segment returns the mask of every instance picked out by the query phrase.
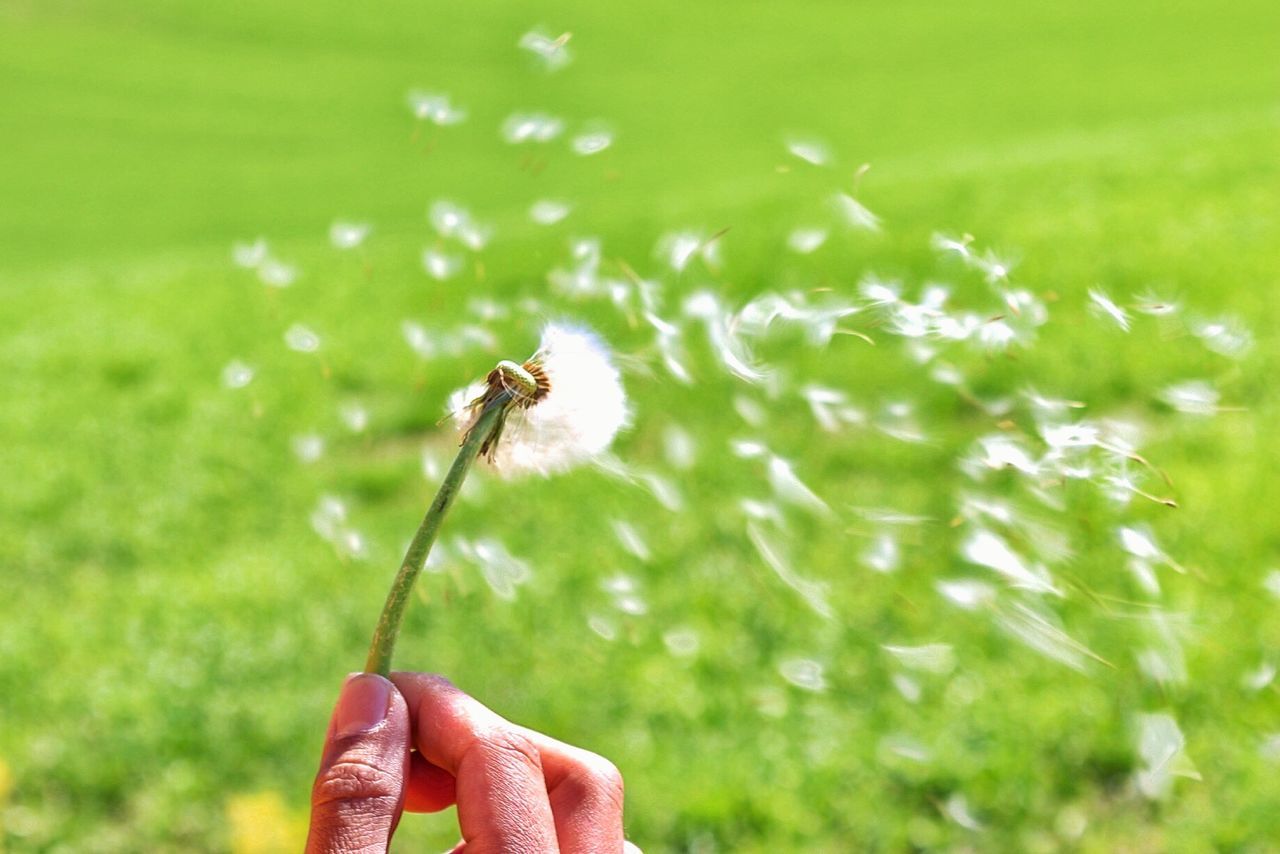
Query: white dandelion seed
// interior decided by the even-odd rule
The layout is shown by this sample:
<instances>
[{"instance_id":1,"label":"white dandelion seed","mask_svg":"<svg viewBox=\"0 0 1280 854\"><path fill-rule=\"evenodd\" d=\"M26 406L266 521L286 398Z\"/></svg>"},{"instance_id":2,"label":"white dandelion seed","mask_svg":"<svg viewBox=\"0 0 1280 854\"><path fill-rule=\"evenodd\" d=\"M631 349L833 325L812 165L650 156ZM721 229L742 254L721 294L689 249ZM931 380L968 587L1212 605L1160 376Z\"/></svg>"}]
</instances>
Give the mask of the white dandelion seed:
<instances>
[{"instance_id":1,"label":"white dandelion seed","mask_svg":"<svg viewBox=\"0 0 1280 854\"><path fill-rule=\"evenodd\" d=\"M1238 319L1231 317L1195 320L1191 325L1191 332L1203 342L1206 347L1212 351L1233 358L1238 358L1246 354L1253 344L1253 335Z\"/></svg>"},{"instance_id":2,"label":"white dandelion seed","mask_svg":"<svg viewBox=\"0 0 1280 854\"><path fill-rule=\"evenodd\" d=\"M797 658L785 660L779 663L778 669L781 676L788 682L796 687L815 692L825 691L827 687L823 664L812 659Z\"/></svg>"},{"instance_id":3,"label":"white dandelion seed","mask_svg":"<svg viewBox=\"0 0 1280 854\"><path fill-rule=\"evenodd\" d=\"M831 154L827 145L822 141L812 137L790 136L783 141L789 153L805 162L818 166L824 166L831 162Z\"/></svg>"},{"instance_id":4,"label":"white dandelion seed","mask_svg":"<svg viewBox=\"0 0 1280 854\"><path fill-rule=\"evenodd\" d=\"M410 109L417 120L429 122L438 126L448 126L458 124L466 120L467 114L465 110L451 103L450 95L411 89L406 98Z\"/></svg>"},{"instance_id":5,"label":"white dandelion seed","mask_svg":"<svg viewBox=\"0 0 1280 854\"><path fill-rule=\"evenodd\" d=\"M882 649L894 656L903 667L918 671L944 675L951 672L956 667L956 657L952 645L943 643L934 643L917 646L882 645Z\"/></svg>"},{"instance_id":6,"label":"white dandelion seed","mask_svg":"<svg viewBox=\"0 0 1280 854\"><path fill-rule=\"evenodd\" d=\"M233 360L226 365L221 374L222 385L229 389L236 389L243 388L251 382L254 376L254 369L243 361Z\"/></svg>"},{"instance_id":7,"label":"white dandelion seed","mask_svg":"<svg viewBox=\"0 0 1280 854\"><path fill-rule=\"evenodd\" d=\"M505 119L501 128L501 136L508 144L520 144L529 142L544 143L549 142L563 133L564 125L563 119L543 113L534 113L513 113Z\"/></svg>"},{"instance_id":8,"label":"white dandelion seed","mask_svg":"<svg viewBox=\"0 0 1280 854\"><path fill-rule=\"evenodd\" d=\"M257 268L259 279L267 286L278 288L285 288L291 286L297 279L299 272L295 266L267 257L261 261Z\"/></svg>"},{"instance_id":9,"label":"white dandelion seed","mask_svg":"<svg viewBox=\"0 0 1280 854\"><path fill-rule=\"evenodd\" d=\"M331 245L340 250L349 250L359 247L372 231L372 225L365 223L360 223L337 221L330 226L329 234Z\"/></svg>"},{"instance_id":10,"label":"white dandelion seed","mask_svg":"<svg viewBox=\"0 0 1280 854\"><path fill-rule=\"evenodd\" d=\"M881 227L880 219L851 195L842 192L836 194L833 198L833 204L837 212L851 229L878 232Z\"/></svg>"},{"instance_id":11,"label":"white dandelion seed","mask_svg":"<svg viewBox=\"0 0 1280 854\"><path fill-rule=\"evenodd\" d=\"M1160 400L1173 409L1181 413L1202 416L1210 416L1216 414L1219 410L1220 393L1207 381L1188 381L1171 385L1163 389L1159 395Z\"/></svg>"},{"instance_id":12,"label":"white dandelion seed","mask_svg":"<svg viewBox=\"0 0 1280 854\"><path fill-rule=\"evenodd\" d=\"M553 37L541 28L536 28L523 34L518 41L517 46L533 55L547 71L556 72L572 62L572 54L568 46L571 35L568 31Z\"/></svg>"},{"instance_id":13,"label":"white dandelion seed","mask_svg":"<svg viewBox=\"0 0 1280 854\"><path fill-rule=\"evenodd\" d=\"M790 250L800 254L809 254L817 250L827 241L829 234L828 229L816 227L800 227L791 231L787 238L787 245Z\"/></svg>"},{"instance_id":14,"label":"white dandelion seed","mask_svg":"<svg viewBox=\"0 0 1280 854\"><path fill-rule=\"evenodd\" d=\"M588 156L596 154L610 147L614 143L615 134L610 128L599 123L590 123L582 132L574 136L570 141L570 149L579 156Z\"/></svg>"},{"instance_id":15,"label":"white dandelion seed","mask_svg":"<svg viewBox=\"0 0 1280 854\"><path fill-rule=\"evenodd\" d=\"M1129 332L1131 323L1128 313L1113 301L1105 293L1098 289L1090 289L1088 293L1092 307L1096 312L1108 317L1116 323L1122 331Z\"/></svg>"},{"instance_id":16,"label":"white dandelion seed","mask_svg":"<svg viewBox=\"0 0 1280 854\"><path fill-rule=\"evenodd\" d=\"M266 239L260 237L250 243L234 243L232 249L233 262L238 266L249 269L256 269L268 258L268 245Z\"/></svg>"},{"instance_id":17,"label":"white dandelion seed","mask_svg":"<svg viewBox=\"0 0 1280 854\"><path fill-rule=\"evenodd\" d=\"M1037 592L1045 592L1061 595L1060 591L1054 586L1045 567L1038 565L1033 567L1021 556L1015 552L1004 538L988 530L978 529L971 534L962 546L962 555L967 561L993 570L1003 576L1015 587Z\"/></svg>"},{"instance_id":18,"label":"white dandelion seed","mask_svg":"<svg viewBox=\"0 0 1280 854\"><path fill-rule=\"evenodd\" d=\"M1171 791L1174 777L1183 777L1200 780L1201 776L1185 752L1185 738L1174 718L1166 713L1143 714L1138 717L1137 752L1143 766L1135 773L1135 781L1140 792L1149 799L1156 800L1164 798Z\"/></svg>"},{"instance_id":19,"label":"white dandelion seed","mask_svg":"<svg viewBox=\"0 0 1280 854\"><path fill-rule=\"evenodd\" d=\"M552 199L539 199L532 204L529 210L529 217L535 224L549 226L558 223L566 218L572 210L572 206L568 202Z\"/></svg>"},{"instance_id":20,"label":"white dandelion seed","mask_svg":"<svg viewBox=\"0 0 1280 854\"><path fill-rule=\"evenodd\" d=\"M309 353L316 352L321 347L321 340L318 334L305 325L295 323L288 328L284 335L285 342L288 347L298 352Z\"/></svg>"},{"instance_id":21,"label":"white dandelion seed","mask_svg":"<svg viewBox=\"0 0 1280 854\"><path fill-rule=\"evenodd\" d=\"M438 281L442 281L452 278L461 270L463 263L463 258L456 254L445 252L435 248L426 248L422 254L422 262L425 272L432 278Z\"/></svg>"},{"instance_id":22,"label":"white dandelion seed","mask_svg":"<svg viewBox=\"0 0 1280 854\"><path fill-rule=\"evenodd\" d=\"M292 437L291 446L293 451L300 461L304 463L313 463L319 460L323 455L325 447L323 438L314 434L305 434Z\"/></svg>"},{"instance_id":23,"label":"white dandelion seed","mask_svg":"<svg viewBox=\"0 0 1280 854\"><path fill-rule=\"evenodd\" d=\"M533 472L550 475L603 454L629 419L629 409L619 374L604 343L589 330L558 324L548 324L543 331L540 346L523 367L536 379L538 387L532 398L514 405L502 434L491 450L491 460L498 471L506 476ZM464 406L455 410L460 428L468 429L479 409ZM450 402L455 407L459 399L457 392ZM467 402L473 402L481 395L475 394ZM474 386L463 395L476 392Z\"/></svg>"}]
</instances>

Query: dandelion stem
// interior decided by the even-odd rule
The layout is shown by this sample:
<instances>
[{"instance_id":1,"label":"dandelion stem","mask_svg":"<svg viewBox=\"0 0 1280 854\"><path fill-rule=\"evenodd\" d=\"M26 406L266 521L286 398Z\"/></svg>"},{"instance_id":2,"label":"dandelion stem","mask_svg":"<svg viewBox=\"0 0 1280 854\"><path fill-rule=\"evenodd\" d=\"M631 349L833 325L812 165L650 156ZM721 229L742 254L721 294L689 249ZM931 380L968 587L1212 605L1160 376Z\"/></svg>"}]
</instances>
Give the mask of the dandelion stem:
<instances>
[{"instance_id":1,"label":"dandelion stem","mask_svg":"<svg viewBox=\"0 0 1280 854\"><path fill-rule=\"evenodd\" d=\"M457 455L407 550L391 587L374 633L364 671L389 676L392 656L405 609L415 581L423 568L446 515L461 488L471 466L482 447L503 422L503 417L512 400L510 393L503 391L488 400L468 432Z\"/></svg>"}]
</instances>

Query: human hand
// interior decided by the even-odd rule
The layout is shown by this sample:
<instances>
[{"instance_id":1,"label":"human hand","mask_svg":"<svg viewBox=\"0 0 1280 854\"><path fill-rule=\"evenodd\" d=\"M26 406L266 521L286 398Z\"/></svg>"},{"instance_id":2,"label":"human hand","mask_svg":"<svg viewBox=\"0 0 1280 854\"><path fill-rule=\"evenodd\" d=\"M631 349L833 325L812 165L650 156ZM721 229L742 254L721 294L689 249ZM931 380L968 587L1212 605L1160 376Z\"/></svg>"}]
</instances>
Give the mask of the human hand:
<instances>
[{"instance_id":1,"label":"human hand","mask_svg":"<svg viewBox=\"0 0 1280 854\"><path fill-rule=\"evenodd\" d=\"M623 780L615 767L604 758L508 722L440 676L408 672L393 674L391 681L370 673L353 676L345 683L329 725L321 765L313 789L308 854L345 854L386 851L403 811L433 813L456 803L462 840L452 854L490 854L496 852L585 854L640 853L622 838Z\"/></svg>"}]
</instances>

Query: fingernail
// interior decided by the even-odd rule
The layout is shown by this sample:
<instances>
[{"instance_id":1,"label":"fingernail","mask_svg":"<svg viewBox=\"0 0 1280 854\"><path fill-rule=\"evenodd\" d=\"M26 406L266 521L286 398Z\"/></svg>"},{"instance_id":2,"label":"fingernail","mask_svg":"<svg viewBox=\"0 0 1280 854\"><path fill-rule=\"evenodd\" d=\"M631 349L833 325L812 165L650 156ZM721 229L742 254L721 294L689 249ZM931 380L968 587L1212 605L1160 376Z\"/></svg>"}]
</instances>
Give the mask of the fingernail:
<instances>
[{"instance_id":1,"label":"fingernail","mask_svg":"<svg viewBox=\"0 0 1280 854\"><path fill-rule=\"evenodd\" d=\"M384 678L375 674L359 674L348 680L342 690L335 711L335 736L340 739L371 731L385 720L389 711L391 684Z\"/></svg>"}]
</instances>

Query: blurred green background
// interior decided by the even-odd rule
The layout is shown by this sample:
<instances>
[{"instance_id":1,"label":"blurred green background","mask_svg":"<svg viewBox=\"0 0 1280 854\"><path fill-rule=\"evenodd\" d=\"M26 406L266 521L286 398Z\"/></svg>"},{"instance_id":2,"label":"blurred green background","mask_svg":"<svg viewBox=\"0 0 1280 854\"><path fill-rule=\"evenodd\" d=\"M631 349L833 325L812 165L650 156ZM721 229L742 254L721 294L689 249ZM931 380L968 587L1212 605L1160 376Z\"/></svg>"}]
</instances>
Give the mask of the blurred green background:
<instances>
[{"instance_id":1,"label":"blurred green background","mask_svg":"<svg viewBox=\"0 0 1280 854\"><path fill-rule=\"evenodd\" d=\"M436 424L448 391L535 346L537 321L520 316L490 323L500 344L421 362L400 338L406 318L439 332L474 319L470 299L545 295L547 269L567 263L569 236L594 235L644 276L664 276L653 244L671 229L722 230L723 270L665 276L673 299L705 285L736 305L768 289L826 287L849 295L867 272L981 290L928 248L932 232L966 233L1016 259L1016 281L1048 301L1053 316L1034 346L1007 358L972 354L962 365L977 395L1034 387L1146 425L1145 455L1168 472L1179 510L1140 502L1124 511L1074 492L1051 521L1073 543L1070 594L1052 605L1066 630L1110 663L1072 670L1011 639L982 614L957 609L934 590L936 580L981 574L957 557L956 498L969 482L955 460L997 423L894 349L840 336L824 351L785 338L763 352L793 379L838 387L866 409L910 399L930 442L910 445L868 428L821 434L802 402L776 400L718 372L704 351L694 387L630 371L637 423L615 449L623 462L667 475L685 500L678 512L597 471L511 484L484 477L449 526L457 535L495 535L534 569L512 602L497 596L465 561L425 576L398 655L402 668L441 671L508 717L612 757L628 779L628 832L646 851L913 850L1276 850L1280 703L1266 671L1280 648L1280 605L1264 583L1279 558L1275 366L1280 254L1280 7L1273 3L731 2L379 4L0 0L0 826L8 851L285 850L296 846L325 723L343 674L357 668L400 550L432 494L422 457L446 461L454 438ZM793 513L786 529L798 573L828 582L835 619L819 620L769 572L745 535L739 499L769 495L759 466L729 453L729 439L762 436L837 511L834 522ZM1243 360L1225 358L1145 317L1127 334L1085 308L1091 286L1124 298L1152 287L1204 315L1238 315L1258 339ZM495 228L481 262L445 284L422 273L429 202L455 198ZM540 160L498 138L503 117L522 108L610 123L618 141L596 157L574 158L560 142ZM1160 712L1177 719L1202 780L1179 779L1163 800L1136 792L1138 714ZM883 219L883 232L842 235L811 256L786 252L785 238L866 163L858 198ZM1113 532L1120 519L1146 523L1188 573L1163 573L1161 595L1143 601ZM905 530L897 573L875 574L857 558L876 531L852 507L888 507L937 520ZM268 289L230 260L231 243L261 236L301 274L289 289ZM1167 614L1185 677L1150 679L1137 612ZM404 100L412 87L448 92L470 115L456 128L417 128ZM1226 411L1195 419L1158 404L1160 389L1191 378L1214 382ZM515 44L537 24L572 33L573 64L549 75ZM342 498L364 554L339 554L309 522L322 494ZM628 355L646 353L643 331L599 303L575 308ZM955 666L905 675L881 645L951 644ZM435 850L455 841L449 817L406 819L397 850ZM817 170L786 153L789 132L826 140L835 163ZM337 252L326 233L339 217L374 224L359 252ZM698 442L693 469L671 470L662 443L674 424ZM543 196L572 201L571 217L551 229L530 224L525 211ZM318 354L291 352L280 337L296 321L322 336ZM649 541L648 559L624 553L611 530L622 519ZM256 368L247 388L225 389L219 375L233 358ZM290 445L313 433L326 442L319 461L301 463ZM823 668L807 689L782 678L797 659ZM340 412L367 411L368 428L350 431ZM623 578L641 604L617 607Z\"/></svg>"}]
</instances>

